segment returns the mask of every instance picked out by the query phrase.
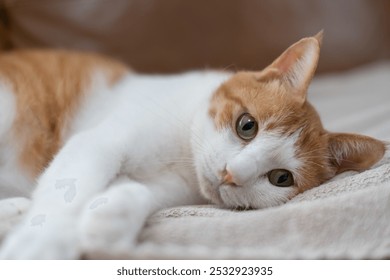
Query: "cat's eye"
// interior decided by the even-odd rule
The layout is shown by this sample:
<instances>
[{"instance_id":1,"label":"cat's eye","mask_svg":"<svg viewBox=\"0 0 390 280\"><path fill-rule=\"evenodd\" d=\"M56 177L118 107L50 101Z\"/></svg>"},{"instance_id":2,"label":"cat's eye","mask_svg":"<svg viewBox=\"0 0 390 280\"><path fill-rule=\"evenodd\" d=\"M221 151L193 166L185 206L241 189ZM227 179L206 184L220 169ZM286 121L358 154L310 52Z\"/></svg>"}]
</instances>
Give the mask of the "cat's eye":
<instances>
[{"instance_id":1,"label":"cat's eye","mask_svg":"<svg viewBox=\"0 0 390 280\"><path fill-rule=\"evenodd\" d=\"M242 114L237 120L236 125L236 131L239 137L246 141L251 140L257 135L258 129L258 125L254 117L247 113Z\"/></svg>"},{"instance_id":2,"label":"cat's eye","mask_svg":"<svg viewBox=\"0 0 390 280\"><path fill-rule=\"evenodd\" d=\"M269 181L272 184L279 187L288 187L293 185L294 183L294 181L292 173L290 171L283 169L276 169L269 171L267 174Z\"/></svg>"}]
</instances>

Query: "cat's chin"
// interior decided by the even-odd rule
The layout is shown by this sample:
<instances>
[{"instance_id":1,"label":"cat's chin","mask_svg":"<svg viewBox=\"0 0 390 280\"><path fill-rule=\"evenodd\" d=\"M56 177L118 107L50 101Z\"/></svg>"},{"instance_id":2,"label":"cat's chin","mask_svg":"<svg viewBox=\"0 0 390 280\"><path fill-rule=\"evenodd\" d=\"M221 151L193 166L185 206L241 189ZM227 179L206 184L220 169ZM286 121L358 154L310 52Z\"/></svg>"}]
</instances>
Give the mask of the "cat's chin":
<instances>
[{"instance_id":1,"label":"cat's chin","mask_svg":"<svg viewBox=\"0 0 390 280\"><path fill-rule=\"evenodd\" d=\"M218 183L214 183L205 178L201 187L203 195L211 202L219 206L219 207L234 210L251 210L260 208L264 208L257 205L252 205L247 201L243 199L238 200L235 193L237 190L233 191L233 188L241 189L242 193L245 193L244 187L238 186L232 186L225 184Z\"/></svg>"},{"instance_id":2,"label":"cat's chin","mask_svg":"<svg viewBox=\"0 0 390 280\"><path fill-rule=\"evenodd\" d=\"M248 210L259 209L278 205L282 203L267 203L261 199L258 195L255 196L247 187L239 186L234 186L220 182L216 182L204 175L200 179L200 185L203 196L211 202L223 208L235 210Z\"/></svg>"},{"instance_id":3,"label":"cat's chin","mask_svg":"<svg viewBox=\"0 0 390 280\"><path fill-rule=\"evenodd\" d=\"M285 203L288 199L288 196L275 196L265 195L260 192L256 187L234 186L223 184L221 184L218 188L219 195L222 205L227 208L237 210L250 210L267 208L271 207L275 207Z\"/></svg>"}]
</instances>

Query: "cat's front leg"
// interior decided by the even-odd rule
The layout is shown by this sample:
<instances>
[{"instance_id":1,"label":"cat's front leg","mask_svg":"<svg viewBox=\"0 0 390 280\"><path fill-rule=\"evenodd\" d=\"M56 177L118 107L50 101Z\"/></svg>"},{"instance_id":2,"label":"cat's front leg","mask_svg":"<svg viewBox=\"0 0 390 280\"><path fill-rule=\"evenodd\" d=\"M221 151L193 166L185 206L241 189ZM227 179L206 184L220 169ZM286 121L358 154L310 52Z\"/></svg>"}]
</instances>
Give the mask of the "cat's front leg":
<instances>
[{"instance_id":1,"label":"cat's front leg","mask_svg":"<svg viewBox=\"0 0 390 280\"><path fill-rule=\"evenodd\" d=\"M78 228L80 212L89 198L103 190L119 171L124 153L125 145L121 145L118 139L113 140L105 135L110 133L107 128L93 130L74 136L64 147L55 158L47 170L39 180L37 188L33 196L31 207L21 224L7 236L0 251L0 258L5 259L70 259L79 258L80 253Z\"/></svg>"},{"instance_id":2,"label":"cat's front leg","mask_svg":"<svg viewBox=\"0 0 390 280\"><path fill-rule=\"evenodd\" d=\"M126 177L119 178L107 191L93 198L84 210L81 221L81 225L80 235L83 255L88 258L101 258L105 259L110 258L126 258L130 257L137 240L138 235L143 227L147 218L153 213L163 208L173 206L200 203L204 202L200 196L196 189L191 188L187 183L175 174L168 174L164 176L159 175L159 179L155 182L140 183L132 180Z\"/></svg>"}]
</instances>

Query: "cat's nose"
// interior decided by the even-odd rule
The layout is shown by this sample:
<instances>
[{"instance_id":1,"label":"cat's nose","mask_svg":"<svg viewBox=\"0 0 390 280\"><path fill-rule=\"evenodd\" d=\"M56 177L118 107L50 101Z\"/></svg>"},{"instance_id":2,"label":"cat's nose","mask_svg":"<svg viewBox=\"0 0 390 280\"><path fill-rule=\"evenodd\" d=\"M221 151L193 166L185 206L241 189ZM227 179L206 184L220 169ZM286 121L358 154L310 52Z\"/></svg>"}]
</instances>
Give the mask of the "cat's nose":
<instances>
[{"instance_id":1,"label":"cat's nose","mask_svg":"<svg viewBox=\"0 0 390 280\"><path fill-rule=\"evenodd\" d=\"M233 186L238 186L235 181L233 176L232 173L225 169L223 173L223 183L226 184Z\"/></svg>"}]
</instances>

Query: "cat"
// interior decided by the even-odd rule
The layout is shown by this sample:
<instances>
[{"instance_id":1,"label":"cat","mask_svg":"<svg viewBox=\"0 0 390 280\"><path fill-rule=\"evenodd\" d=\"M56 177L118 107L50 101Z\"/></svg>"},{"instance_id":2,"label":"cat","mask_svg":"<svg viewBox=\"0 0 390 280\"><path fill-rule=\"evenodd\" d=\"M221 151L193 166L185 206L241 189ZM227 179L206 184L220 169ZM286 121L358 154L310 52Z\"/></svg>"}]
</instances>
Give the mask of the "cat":
<instances>
[{"instance_id":1,"label":"cat","mask_svg":"<svg viewBox=\"0 0 390 280\"><path fill-rule=\"evenodd\" d=\"M3 202L17 203L31 197L31 201L21 222L7 234L0 251L0 257L4 259L76 259L82 256L125 256L132 250L138 234L149 215L162 208L184 205L211 203L234 209L254 209L277 206L306 190L317 186L346 170L364 171L382 159L386 149L382 141L367 136L344 133L331 133L324 129L319 116L307 100L307 91L318 63L322 36L321 32L315 36L304 38L292 45L262 71L196 71L173 75L144 75L135 73L121 63L96 54L56 50L23 50L0 54L0 188Z\"/></svg>"}]
</instances>

